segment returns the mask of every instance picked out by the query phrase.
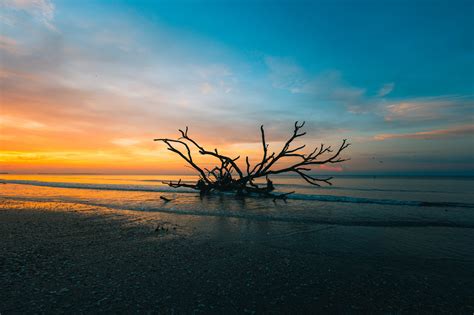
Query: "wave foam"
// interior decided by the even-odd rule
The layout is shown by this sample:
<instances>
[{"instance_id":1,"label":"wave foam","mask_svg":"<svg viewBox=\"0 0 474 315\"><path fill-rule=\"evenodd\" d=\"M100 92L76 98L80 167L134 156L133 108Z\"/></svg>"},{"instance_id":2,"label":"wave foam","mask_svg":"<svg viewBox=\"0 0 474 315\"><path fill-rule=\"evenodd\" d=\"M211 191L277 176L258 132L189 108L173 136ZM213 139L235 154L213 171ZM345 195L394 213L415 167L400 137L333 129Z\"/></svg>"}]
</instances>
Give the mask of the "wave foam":
<instances>
[{"instance_id":1,"label":"wave foam","mask_svg":"<svg viewBox=\"0 0 474 315\"><path fill-rule=\"evenodd\" d=\"M288 199L294 200L309 201L336 202L345 203L368 204L403 206L432 207L451 207L474 208L474 204L470 203L452 202L437 202L419 201L405 200L383 199L343 196L326 195L310 194L293 194L288 196ZM105 190L124 191L155 192L160 192L167 193L171 192L178 193L194 193L195 191L191 189L183 188L178 189L165 186L135 185L111 184L97 184L81 183L59 182L48 182L29 180L2 180L3 183L17 184L39 186L62 188Z\"/></svg>"},{"instance_id":2,"label":"wave foam","mask_svg":"<svg viewBox=\"0 0 474 315\"><path fill-rule=\"evenodd\" d=\"M354 218L342 219L338 217L311 217L277 213L271 214L253 213L246 211L238 211L216 210L210 211L196 208L194 209L179 209L174 207L170 208L152 206L152 207L132 205L120 205L76 199L58 199L54 200L43 198L19 197L0 197L0 199L7 199L21 201L43 202L48 204L52 202L71 204L79 204L93 206L103 207L116 210L141 211L167 213L167 214L186 215L209 217L218 217L264 221L291 222L298 223L349 226L386 227L437 227L460 228L474 228L474 224L463 222L456 222L448 220L435 219L413 220L404 220L396 219L388 220L380 218L368 219L362 220L355 217Z\"/></svg>"}]
</instances>

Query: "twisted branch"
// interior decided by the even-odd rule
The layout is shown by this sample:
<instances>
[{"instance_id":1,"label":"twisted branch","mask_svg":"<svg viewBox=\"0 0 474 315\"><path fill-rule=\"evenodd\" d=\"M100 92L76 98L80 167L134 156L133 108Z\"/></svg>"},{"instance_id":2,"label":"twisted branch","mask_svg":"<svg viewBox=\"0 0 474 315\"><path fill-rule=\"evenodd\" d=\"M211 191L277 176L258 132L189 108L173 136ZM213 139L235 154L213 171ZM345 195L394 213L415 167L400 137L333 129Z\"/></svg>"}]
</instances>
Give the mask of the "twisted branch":
<instances>
[{"instance_id":1,"label":"twisted branch","mask_svg":"<svg viewBox=\"0 0 474 315\"><path fill-rule=\"evenodd\" d=\"M187 184L180 182L165 182L170 186L175 188L182 187L192 188L200 191L201 195L207 194L214 190L221 191L233 191L240 195L255 194L266 197L286 200L287 196L293 192L282 194L273 194L274 186L268 176L285 173L295 173L308 183L315 186L319 186L324 183L330 185L332 177L322 178L315 177L305 172L310 172L312 166L316 165L340 163L350 159L340 157L341 153L350 145L345 138L336 150L322 144L308 154L300 153L307 145L303 145L292 148L293 140L304 136L307 132L300 132L306 122L299 124L297 120L294 125L293 133L277 155L274 151L268 155L269 146L266 142L264 127L260 127L263 152L261 161L252 167L247 156L245 160L246 166L246 176L236 162L240 157L233 158L220 154L216 148L212 151L207 150L188 135L188 127L183 130L179 129L181 136L177 140L164 138L154 139L165 143L169 150L177 154L199 173L200 177L196 184ZM206 168L202 169L193 161L191 150L189 145L193 145L201 155L209 155L219 160L220 164L210 170ZM301 160L284 168L276 168L274 164L286 158L296 158ZM255 185L254 181L262 177L266 177L266 184L262 186ZM175 144L183 145L184 150L179 150Z\"/></svg>"}]
</instances>

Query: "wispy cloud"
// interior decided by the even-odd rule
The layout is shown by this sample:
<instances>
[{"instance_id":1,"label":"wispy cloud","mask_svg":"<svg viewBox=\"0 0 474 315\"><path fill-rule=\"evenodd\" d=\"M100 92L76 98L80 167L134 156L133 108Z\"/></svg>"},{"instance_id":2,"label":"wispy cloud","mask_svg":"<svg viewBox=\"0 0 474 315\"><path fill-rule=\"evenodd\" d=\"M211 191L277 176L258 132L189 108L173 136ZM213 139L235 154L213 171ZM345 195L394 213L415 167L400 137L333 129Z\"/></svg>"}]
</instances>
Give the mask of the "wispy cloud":
<instances>
[{"instance_id":1,"label":"wispy cloud","mask_svg":"<svg viewBox=\"0 0 474 315\"><path fill-rule=\"evenodd\" d=\"M266 57L265 62L269 70L269 77L274 88L283 89L295 94L308 95L316 102L323 102L327 104L336 105L341 108L347 108L351 113L362 112L362 106L366 101L366 89L353 86L344 81L340 71L330 70L321 72L315 75L306 73L303 69L291 59L287 58L270 57Z\"/></svg>"},{"instance_id":2,"label":"wispy cloud","mask_svg":"<svg viewBox=\"0 0 474 315\"><path fill-rule=\"evenodd\" d=\"M60 124L56 123L52 124L48 124L45 120L32 119L23 117L21 115L15 116L4 114L0 117L0 126L5 134L6 133L12 130L18 131L19 130L35 131L52 132L59 132L57 133L66 132L72 132L74 133L79 132L79 129L67 124Z\"/></svg>"},{"instance_id":3,"label":"wispy cloud","mask_svg":"<svg viewBox=\"0 0 474 315\"><path fill-rule=\"evenodd\" d=\"M20 10L26 12L35 18L43 24L48 28L52 30L56 30L52 22L53 22L55 11L55 7L53 3L49 0L4 0L2 4L3 8L9 8L15 10Z\"/></svg>"},{"instance_id":4,"label":"wispy cloud","mask_svg":"<svg viewBox=\"0 0 474 315\"><path fill-rule=\"evenodd\" d=\"M296 93L305 93L315 95L324 100L338 101L343 102L353 103L365 94L365 89L351 86L342 80L342 74L338 71L329 71L321 73L317 76L310 79L298 88L292 89Z\"/></svg>"},{"instance_id":5,"label":"wispy cloud","mask_svg":"<svg viewBox=\"0 0 474 315\"><path fill-rule=\"evenodd\" d=\"M409 121L413 122L437 120L451 118L461 118L466 119L472 116L472 111L474 104L470 98L455 96L438 96L440 97L422 98L408 99L395 103L385 105L384 112L384 119L389 122L396 121Z\"/></svg>"},{"instance_id":6,"label":"wispy cloud","mask_svg":"<svg viewBox=\"0 0 474 315\"><path fill-rule=\"evenodd\" d=\"M110 142L119 146L133 146L140 143L142 141L138 139L128 138L117 138L119 139L114 139Z\"/></svg>"},{"instance_id":7,"label":"wispy cloud","mask_svg":"<svg viewBox=\"0 0 474 315\"><path fill-rule=\"evenodd\" d=\"M3 128L10 127L8 128L30 129L34 130L43 129L47 128L47 126L43 123L33 120L14 117L10 116L2 115L2 117L0 117L0 126Z\"/></svg>"},{"instance_id":8,"label":"wispy cloud","mask_svg":"<svg viewBox=\"0 0 474 315\"><path fill-rule=\"evenodd\" d=\"M406 101L386 106L387 113L385 116L385 121L404 120L428 120L432 119L439 118L439 114L436 109L444 106L439 106L439 103L419 102L408 102Z\"/></svg>"},{"instance_id":9,"label":"wispy cloud","mask_svg":"<svg viewBox=\"0 0 474 315\"><path fill-rule=\"evenodd\" d=\"M289 58L267 56L263 59L270 72L270 80L274 88L284 89L288 90L294 93L298 93L307 80L304 73L303 69L300 67L293 61Z\"/></svg>"},{"instance_id":10,"label":"wispy cloud","mask_svg":"<svg viewBox=\"0 0 474 315\"><path fill-rule=\"evenodd\" d=\"M393 83L386 83L388 84L384 84L379 90L376 96L383 97L389 94L394 90L395 84Z\"/></svg>"},{"instance_id":11,"label":"wispy cloud","mask_svg":"<svg viewBox=\"0 0 474 315\"><path fill-rule=\"evenodd\" d=\"M398 139L431 139L446 138L462 136L464 137L470 135L474 135L474 126L470 125L465 126L460 126L444 129L433 130L427 131L423 131L411 133L391 134L381 134L374 136L374 140L385 141L383 140Z\"/></svg>"},{"instance_id":12,"label":"wispy cloud","mask_svg":"<svg viewBox=\"0 0 474 315\"><path fill-rule=\"evenodd\" d=\"M208 82L204 82L201 86L200 89L202 94L209 94L213 92L214 91L214 87Z\"/></svg>"},{"instance_id":13,"label":"wispy cloud","mask_svg":"<svg viewBox=\"0 0 474 315\"><path fill-rule=\"evenodd\" d=\"M0 119L2 147L22 159L32 152L39 152L37 156L56 163L66 160L73 164L76 160L87 159L99 161L108 167L112 161L126 161L131 165L146 157L151 164L160 158L170 165L174 162L172 157L160 155L167 150L151 139L158 137L177 137L176 129L188 125L193 137L210 149L216 147L232 154L243 151L257 157L262 153L258 126L263 123L272 149L279 148L290 134L293 120L306 120L308 147L322 141L333 144L346 137L355 142L351 157L376 146L386 146L389 153L396 151L389 142L375 142L373 134L377 140L422 138L439 139L471 134L467 124L472 117L472 97L453 96L426 98L403 97L395 100L393 78L380 77L380 82L374 82L347 69L336 70L327 62L317 63L297 58L267 57L224 46L226 42L173 26L162 24L126 13L114 5L100 1L84 8L63 1L57 3L57 10L50 0L5 0L1 4L2 34L0 41L1 66L0 73L2 119ZM397 82L397 97L407 88ZM104 9L96 14L89 14L90 7ZM46 157L41 151L51 151Z\"/></svg>"},{"instance_id":14,"label":"wispy cloud","mask_svg":"<svg viewBox=\"0 0 474 315\"><path fill-rule=\"evenodd\" d=\"M229 77L233 75L232 71L228 66L221 64L213 63L205 66L203 65L197 65L193 66L193 72L197 73L198 75L204 79L208 80L209 79Z\"/></svg>"},{"instance_id":15,"label":"wispy cloud","mask_svg":"<svg viewBox=\"0 0 474 315\"><path fill-rule=\"evenodd\" d=\"M9 53L15 53L18 51L18 47L17 42L13 39L6 36L4 36L0 35L0 50L3 50Z\"/></svg>"}]
</instances>

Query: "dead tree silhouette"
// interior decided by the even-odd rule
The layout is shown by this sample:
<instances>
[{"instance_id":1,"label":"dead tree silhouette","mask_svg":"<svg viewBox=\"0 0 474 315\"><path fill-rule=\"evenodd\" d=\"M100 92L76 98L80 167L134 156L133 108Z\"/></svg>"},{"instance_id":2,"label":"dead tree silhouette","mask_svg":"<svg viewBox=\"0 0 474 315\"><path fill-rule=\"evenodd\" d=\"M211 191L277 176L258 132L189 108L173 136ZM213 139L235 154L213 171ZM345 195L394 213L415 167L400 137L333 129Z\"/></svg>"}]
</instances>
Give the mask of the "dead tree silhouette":
<instances>
[{"instance_id":1,"label":"dead tree silhouette","mask_svg":"<svg viewBox=\"0 0 474 315\"><path fill-rule=\"evenodd\" d=\"M185 183L180 180L176 182L163 182L174 188L183 187L191 188L199 191L201 196L209 194L213 191L234 192L238 195L253 195L286 200L287 196L295 192L277 194L273 192L275 188L270 178L271 175L290 173L295 173L311 185L319 186L323 184L331 185L331 177L321 178L308 174L312 166L340 163L350 159L340 157L341 152L350 145L345 138L339 147L334 150L329 146L322 144L309 153L300 153L307 145L303 145L291 148L295 139L305 136L306 132L300 132L306 122L299 124L296 120L292 136L286 142L279 153L273 152L269 154L269 146L266 142L264 127L260 127L263 152L261 161L251 167L248 155L245 159L246 165L245 173L236 162L240 157L233 158L219 153L217 149L210 151L206 149L188 135L188 127L183 130L179 129L181 136L177 139L159 138L153 140L165 143L168 150L178 155L188 163L199 175L199 179L195 184ZM199 167L193 159L191 147L198 150L199 154L214 157L220 164L211 169ZM293 163L283 167L277 167L276 163L286 158L293 158ZM262 184L256 184L255 181L260 178L265 178L266 182Z\"/></svg>"}]
</instances>

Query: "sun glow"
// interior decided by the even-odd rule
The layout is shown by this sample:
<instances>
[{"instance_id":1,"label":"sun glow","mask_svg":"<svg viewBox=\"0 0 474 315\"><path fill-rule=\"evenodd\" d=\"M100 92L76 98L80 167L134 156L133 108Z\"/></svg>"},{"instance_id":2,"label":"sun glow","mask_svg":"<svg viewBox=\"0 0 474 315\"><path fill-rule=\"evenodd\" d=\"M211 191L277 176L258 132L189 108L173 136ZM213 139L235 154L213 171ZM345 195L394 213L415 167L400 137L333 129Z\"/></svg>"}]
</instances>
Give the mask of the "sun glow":
<instances>
[{"instance_id":1,"label":"sun glow","mask_svg":"<svg viewBox=\"0 0 474 315\"><path fill-rule=\"evenodd\" d=\"M316 16L308 19L304 12L281 19L273 11L263 18L249 5L241 9L247 12L245 24L228 6L204 13L212 17L202 24L198 15L180 16L187 11L169 9L176 4L150 3L146 10L133 2L112 5L106 1L87 1L88 6L78 6L73 1L7 1L1 4L0 39L0 172L127 172L191 172L152 138L174 138L178 128L189 126L193 138L210 150L217 148L231 156L240 156L243 164L246 155L255 163L262 155L259 128L263 123L273 150L278 150L287 138L294 121L306 121L308 151L321 143L336 145L346 137L353 145L347 154L352 158L342 168L326 167L315 171L356 173L414 171L430 168L434 172L465 172L466 164L472 171L473 119L472 71L465 58L458 58L466 53L457 38L447 34L465 34L459 38L467 38L471 19L461 14L454 23L424 16L412 21L410 26L389 23L393 16L387 16L387 27L395 27L387 47L405 47L406 39L417 34L432 34L410 43L424 43L415 49L423 57L416 68L395 49L387 49L383 55L372 49L353 50L351 43L379 37L369 23L363 25L346 40L346 29L341 29L351 11L338 12L329 19L309 3L292 6L295 12L306 6L313 7ZM444 41L437 40L441 35L436 29L445 29ZM451 56L439 60L438 50ZM215 161L201 160L202 165L212 166ZM189 3L198 11L204 6ZM333 26L321 28L325 20ZM450 80L453 72L458 74L457 80ZM338 38L342 33L345 40L327 40ZM351 51L350 67L346 54ZM288 36L290 30L299 36Z\"/></svg>"}]
</instances>

